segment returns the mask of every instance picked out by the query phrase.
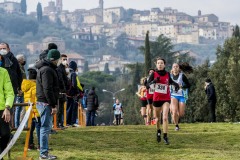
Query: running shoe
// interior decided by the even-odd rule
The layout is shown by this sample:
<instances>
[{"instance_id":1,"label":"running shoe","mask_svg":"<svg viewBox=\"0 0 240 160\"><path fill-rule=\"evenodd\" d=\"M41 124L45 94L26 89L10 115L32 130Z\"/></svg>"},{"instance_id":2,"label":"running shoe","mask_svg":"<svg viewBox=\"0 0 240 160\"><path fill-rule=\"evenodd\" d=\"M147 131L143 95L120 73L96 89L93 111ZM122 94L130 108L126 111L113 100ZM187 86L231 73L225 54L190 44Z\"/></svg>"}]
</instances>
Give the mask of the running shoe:
<instances>
[{"instance_id":1,"label":"running shoe","mask_svg":"<svg viewBox=\"0 0 240 160\"><path fill-rule=\"evenodd\" d=\"M158 130L157 133L157 142L160 143L161 141L161 130Z\"/></svg>"},{"instance_id":2,"label":"running shoe","mask_svg":"<svg viewBox=\"0 0 240 160\"><path fill-rule=\"evenodd\" d=\"M167 145L169 145L169 142L168 137L163 137L164 143Z\"/></svg>"},{"instance_id":3,"label":"running shoe","mask_svg":"<svg viewBox=\"0 0 240 160\"><path fill-rule=\"evenodd\" d=\"M175 131L179 131L180 129L181 128L177 127L176 126Z\"/></svg>"}]
</instances>

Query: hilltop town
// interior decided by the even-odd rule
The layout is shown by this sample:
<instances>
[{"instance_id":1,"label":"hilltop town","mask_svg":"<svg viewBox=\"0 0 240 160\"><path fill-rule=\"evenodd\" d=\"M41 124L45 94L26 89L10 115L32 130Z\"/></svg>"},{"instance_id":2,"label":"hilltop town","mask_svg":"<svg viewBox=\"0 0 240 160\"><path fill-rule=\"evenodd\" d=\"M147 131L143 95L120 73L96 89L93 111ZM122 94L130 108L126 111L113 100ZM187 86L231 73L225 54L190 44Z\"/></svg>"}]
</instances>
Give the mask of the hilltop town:
<instances>
[{"instance_id":1,"label":"hilltop town","mask_svg":"<svg viewBox=\"0 0 240 160\"><path fill-rule=\"evenodd\" d=\"M200 10L196 13L198 15L188 15L188 14L169 7L167 8L153 8L150 10L146 10L126 9L122 6L109 8L104 8L104 0L99 0L99 3L97 7L89 10L83 9L77 9L72 12L63 9L63 0L58 0L54 1L49 1L48 6L44 6L42 10L43 17L48 18L51 22L58 23L71 30L71 38L75 40L81 40L96 48L100 48L99 40L105 39L107 47L116 47L118 37L124 34L126 39L131 46L137 48L144 44L144 39L146 35L147 31L149 31L149 36L151 41L155 41L158 36L162 34L166 37L170 38L173 44L181 44L183 43L196 45L214 43L221 43L232 35L232 27L229 22L221 22L217 16L213 13L207 14L202 14ZM104 64L111 60L116 62L109 66L111 71L113 71L117 68L122 68L122 65L130 62L119 57L109 55L105 55L100 57L96 57L91 54L81 53L75 50L70 57L78 59L81 72L85 60L89 61L90 70L104 70ZM49 42L53 42L59 45L61 52L70 52L70 49L66 47L66 43L63 37L59 36L49 36L39 41L31 42L25 45L29 54L39 53ZM13 14L22 14L20 2L5 1L0 4L0 10L2 13ZM28 16L37 18L37 12L32 12ZM91 65L91 63L96 63Z\"/></svg>"}]
</instances>

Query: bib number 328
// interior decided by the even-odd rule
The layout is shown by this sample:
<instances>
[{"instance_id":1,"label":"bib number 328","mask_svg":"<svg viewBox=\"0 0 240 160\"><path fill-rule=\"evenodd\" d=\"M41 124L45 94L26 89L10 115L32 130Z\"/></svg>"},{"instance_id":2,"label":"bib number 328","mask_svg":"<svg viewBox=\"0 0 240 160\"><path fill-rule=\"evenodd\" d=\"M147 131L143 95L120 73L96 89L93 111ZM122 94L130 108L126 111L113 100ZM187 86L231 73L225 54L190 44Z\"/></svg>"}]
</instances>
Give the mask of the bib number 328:
<instances>
[{"instance_id":1,"label":"bib number 328","mask_svg":"<svg viewBox=\"0 0 240 160\"><path fill-rule=\"evenodd\" d=\"M158 83L155 85L155 92L165 94L167 94L167 85Z\"/></svg>"}]
</instances>

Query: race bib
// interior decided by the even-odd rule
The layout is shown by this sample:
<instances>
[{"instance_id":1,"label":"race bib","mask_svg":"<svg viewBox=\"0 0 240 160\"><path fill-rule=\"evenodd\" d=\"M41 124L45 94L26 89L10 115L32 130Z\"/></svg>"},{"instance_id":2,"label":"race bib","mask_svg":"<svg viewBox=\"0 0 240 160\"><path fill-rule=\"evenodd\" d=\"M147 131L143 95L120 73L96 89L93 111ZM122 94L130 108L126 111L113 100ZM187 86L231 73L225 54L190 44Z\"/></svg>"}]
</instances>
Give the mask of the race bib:
<instances>
[{"instance_id":1,"label":"race bib","mask_svg":"<svg viewBox=\"0 0 240 160\"><path fill-rule=\"evenodd\" d=\"M148 89L149 94L154 94L154 91L155 85L154 84L150 85L149 91Z\"/></svg>"},{"instance_id":2,"label":"race bib","mask_svg":"<svg viewBox=\"0 0 240 160\"><path fill-rule=\"evenodd\" d=\"M155 92L165 94L167 94L167 87L169 87L165 84L157 83L155 85Z\"/></svg>"}]
</instances>

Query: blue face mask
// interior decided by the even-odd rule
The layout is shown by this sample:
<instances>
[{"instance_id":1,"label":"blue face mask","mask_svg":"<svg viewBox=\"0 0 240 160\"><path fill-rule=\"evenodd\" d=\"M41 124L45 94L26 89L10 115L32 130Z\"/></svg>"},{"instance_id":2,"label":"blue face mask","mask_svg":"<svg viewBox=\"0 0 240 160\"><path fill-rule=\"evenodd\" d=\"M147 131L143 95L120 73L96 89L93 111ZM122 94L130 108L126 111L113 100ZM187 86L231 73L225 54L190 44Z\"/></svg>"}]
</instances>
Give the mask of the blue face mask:
<instances>
[{"instance_id":1,"label":"blue face mask","mask_svg":"<svg viewBox=\"0 0 240 160\"><path fill-rule=\"evenodd\" d=\"M2 61L0 61L0 68L2 65Z\"/></svg>"}]
</instances>

